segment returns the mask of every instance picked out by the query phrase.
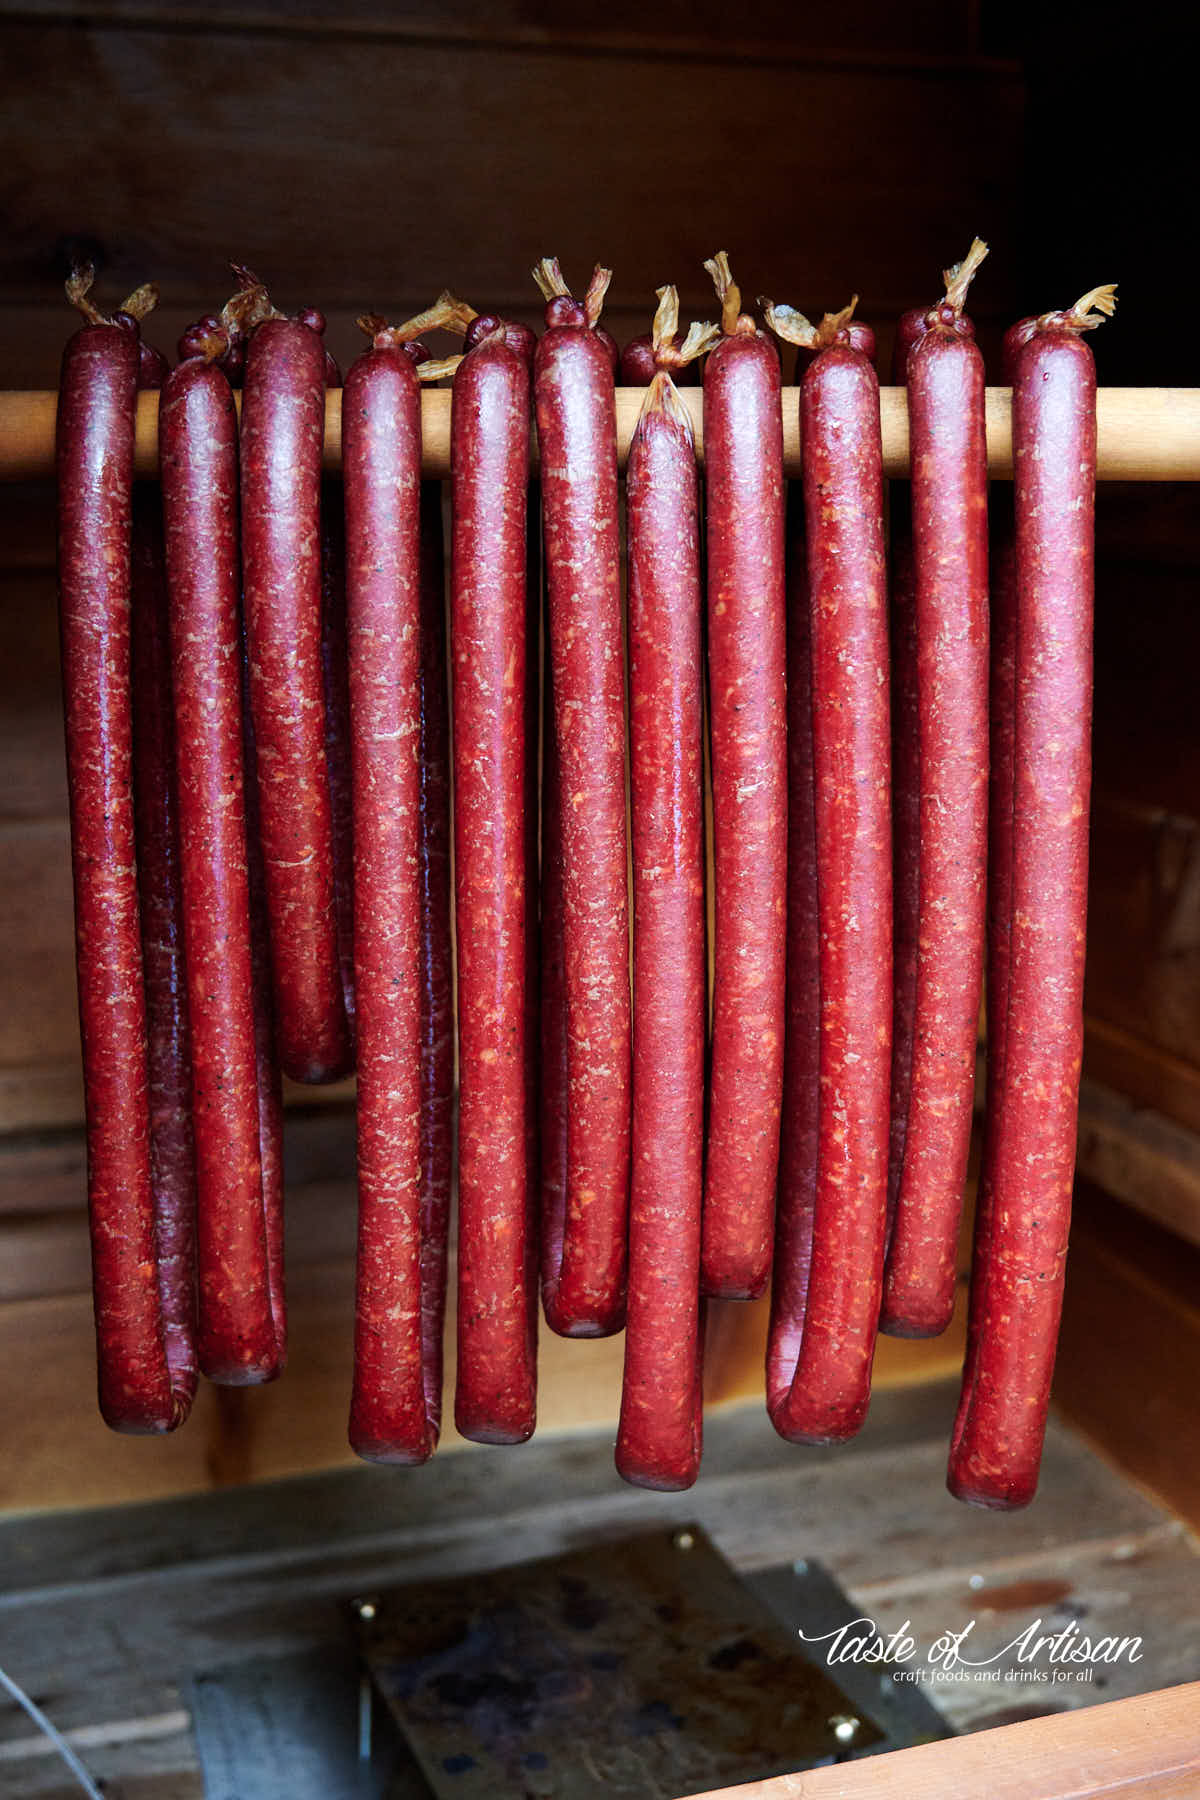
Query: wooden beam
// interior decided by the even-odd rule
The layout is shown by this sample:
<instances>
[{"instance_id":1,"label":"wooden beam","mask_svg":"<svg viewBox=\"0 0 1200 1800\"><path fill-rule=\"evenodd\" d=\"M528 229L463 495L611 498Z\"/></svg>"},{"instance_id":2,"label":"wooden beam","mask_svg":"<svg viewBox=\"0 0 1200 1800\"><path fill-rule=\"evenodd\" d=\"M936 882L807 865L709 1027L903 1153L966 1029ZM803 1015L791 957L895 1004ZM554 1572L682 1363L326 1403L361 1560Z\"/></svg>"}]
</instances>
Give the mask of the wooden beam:
<instances>
[{"instance_id":1,"label":"wooden beam","mask_svg":"<svg viewBox=\"0 0 1200 1800\"><path fill-rule=\"evenodd\" d=\"M1200 481L1200 388L1103 388L1097 396L1098 476L1106 481ZM44 391L0 393L0 481L52 476L56 394ZM450 472L450 393L443 389L422 393L423 474L444 479ZM908 473L908 427L906 395L901 388L881 388L880 402L885 474L900 477ZM1011 393L1006 387L987 390L988 471L997 478L1011 477ZM157 394L145 392L138 401L137 473L152 478L157 475ZM645 392L640 388L618 388L616 402L619 460L624 463ZM801 472L797 388L783 390L785 469L792 476ZM331 473L341 466L341 391L327 394L325 464ZM702 396L697 389L683 389L680 394L691 415L698 458L703 459Z\"/></svg>"},{"instance_id":2,"label":"wooden beam","mask_svg":"<svg viewBox=\"0 0 1200 1800\"><path fill-rule=\"evenodd\" d=\"M1081 1082L1077 1172L1107 1193L1133 1207L1195 1245L1200 1246L1200 1135L1090 1079Z\"/></svg>"},{"instance_id":3,"label":"wooden beam","mask_svg":"<svg viewBox=\"0 0 1200 1800\"><path fill-rule=\"evenodd\" d=\"M1195 1384L1200 1355L1200 1252L1081 1180L1076 1187L1053 1397L1057 1409L1126 1473L1150 1489L1194 1528L1200 1527L1200 1436L1196 1429Z\"/></svg>"},{"instance_id":4,"label":"wooden beam","mask_svg":"<svg viewBox=\"0 0 1200 1800\"><path fill-rule=\"evenodd\" d=\"M916 1800L961 1800L964 1795L986 1795L988 1800L1099 1800L1119 1794L1121 1800L1182 1800L1200 1790L1200 1683L1191 1683L1074 1712L1064 1712L871 1758L697 1795L696 1800Z\"/></svg>"}]
</instances>

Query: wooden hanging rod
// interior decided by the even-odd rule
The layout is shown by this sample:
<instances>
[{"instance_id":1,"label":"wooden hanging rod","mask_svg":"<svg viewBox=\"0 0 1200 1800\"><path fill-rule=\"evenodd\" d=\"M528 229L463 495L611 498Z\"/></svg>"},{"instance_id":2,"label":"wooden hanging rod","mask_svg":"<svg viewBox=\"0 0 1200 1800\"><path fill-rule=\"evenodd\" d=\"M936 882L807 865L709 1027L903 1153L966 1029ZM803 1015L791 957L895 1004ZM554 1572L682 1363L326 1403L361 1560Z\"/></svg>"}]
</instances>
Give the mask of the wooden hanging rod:
<instances>
[{"instance_id":1,"label":"wooden hanging rod","mask_svg":"<svg viewBox=\"0 0 1200 1800\"><path fill-rule=\"evenodd\" d=\"M1109 388L1098 391L1098 478L1131 481L1200 481L1200 388ZM37 479L52 476L56 396L53 391L0 392L0 480ZM450 391L432 388L422 393L424 441L423 473L432 479L449 476ZM908 435L906 397L902 388L881 389L881 415L885 474L896 477L908 474ZM1010 389L992 387L986 392L990 474L1002 478L1011 476ZM148 392L138 397L137 470L150 479L157 475L157 394ZM617 388L618 451L622 467L645 390ZM790 476L800 473L797 390L789 387L783 394L785 467ZM333 390L327 397L325 464L334 473L341 467L341 393ZM702 456L701 395L697 388L680 392L694 422L698 450Z\"/></svg>"}]
</instances>

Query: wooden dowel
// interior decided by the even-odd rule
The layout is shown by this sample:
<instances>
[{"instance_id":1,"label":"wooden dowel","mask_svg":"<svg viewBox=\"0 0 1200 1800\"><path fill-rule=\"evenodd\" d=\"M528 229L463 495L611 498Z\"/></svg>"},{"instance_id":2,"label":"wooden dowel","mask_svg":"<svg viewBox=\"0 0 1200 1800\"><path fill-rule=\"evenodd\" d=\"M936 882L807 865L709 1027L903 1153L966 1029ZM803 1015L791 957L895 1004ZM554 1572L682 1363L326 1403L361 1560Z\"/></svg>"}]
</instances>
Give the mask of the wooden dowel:
<instances>
[{"instance_id":1,"label":"wooden dowel","mask_svg":"<svg viewBox=\"0 0 1200 1800\"><path fill-rule=\"evenodd\" d=\"M1107 388L1098 393L1098 476L1105 480L1144 481L1200 481L1200 388ZM0 393L0 480L38 479L52 475L56 394L31 391ZM422 394L424 448L423 473L432 478L449 476L450 391L432 388ZM907 397L902 389L891 387L880 390L885 474L896 477L908 474ZM990 387L987 392L987 424L990 473L1003 479L1011 476L1010 390ZM137 471L148 478L157 475L157 394L148 391L138 398ZM645 390L621 387L617 391L618 453L623 466ZM797 389L789 388L783 394L785 466L791 476L800 473ZM325 451L326 469L339 471L341 459L341 391L328 393ZM680 396L693 418L698 453L702 456L701 393L696 389L682 389Z\"/></svg>"}]
</instances>

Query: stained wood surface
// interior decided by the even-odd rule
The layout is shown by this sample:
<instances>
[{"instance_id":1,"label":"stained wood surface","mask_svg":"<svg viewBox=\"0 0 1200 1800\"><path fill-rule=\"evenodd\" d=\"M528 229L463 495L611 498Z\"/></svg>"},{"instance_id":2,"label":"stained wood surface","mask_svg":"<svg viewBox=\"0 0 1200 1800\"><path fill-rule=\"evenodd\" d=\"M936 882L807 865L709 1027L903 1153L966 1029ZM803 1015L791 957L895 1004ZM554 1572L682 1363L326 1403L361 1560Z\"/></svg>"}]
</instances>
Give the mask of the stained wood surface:
<instances>
[{"instance_id":1,"label":"stained wood surface","mask_svg":"<svg viewBox=\"0 0 1200 1800\"><path fill-rule=\"evenodd\" d=\"M1196 1387L1200 1361L1200 1250L1131 1213L1091 1186L1077 1185L1055 1388L1057 1403L1090 1438L1200 1531L1200 1433L1197 1429Z\"/></svg>"},{"instance_id":2,"label":"stained wood surface","mask_svg":"<svg viewBox=\"0 0 1200 1800\"><path fill-rule=\"evenodd\" d=\"M396 42L434 38L538 49L550 41L589 50L658 49L677 58L721 56L723 60L835 60L976 69L992 66L1014 45L1003 20L991 21L985 41L978 10L955 0L916 0L899 19L887 0L863 0L851 20L837 10L814 14L798 11L785 0L771 0L755 9L752 33L715 0L662 0L651 17L635 0L592 0L565 11L548 0L466 0L449 13L442 0L414 0L399 15L387 0L361 0L336 11L327 0L258 0L250 7L233 0L30 0L4 0L0 14L108 25L153 23L180 30L221 28L249 36L366 36Z\"/></svg>"},{"instance_id":3,"label":"stained wood surface","mask_svg":"<svg viewBox=\"0 0 1200 1800\"><path fill-rule=\"evenodd\" d=\"M1016 244L1023 85L1016 69L977 55L972 8L946 0L922 0L910 39L878 0L854 24L810 13L773 6L747 43L714 4L653 15L504 4L463 13L427 0L416 15L369 3L344 15L314 6L298 21L280 6L167 8L29 9L0 22L0 55L8 72L0 118L0 297L15 309L9 326L0 318L0 387L51 387L67 322L61 299L64 254L72 245L99 253L106 294L157 278L173 322L221 303L228 256L255 263L285 306L315 304L340 317L330 345L340 357L351 351L355 312L409 313L451 284L479 306L529 307L536 297L527 271L551 251L577 283L598 259L617 271L610 304L618 319L646 318L658 284L676 279L688 308L712 302L702 260L725 246L751 295L767 286L806 310L841 305L855 287L870 315L888 319L926 295L978 225L1007 247ZM1001 320L1015 304L1012 248L979 284L979 308ZM803 229L779 231L780 180L803 192Z\"/></svg>"},{"instance_id":4,"label":"stained wood surface","mask_svg":"<svg viewBox=\"0 0 1200 1800\"><path fill-rule=\"evenodd\" d=\"M288 1272L291 1349L288 1372L280 1383L253 1390L217 1390L203 1383L191 1419L181 1431L164 1440L122 1438L106 1431L97 1414L82 1150L75 1135L0 1146L0 1366L21 1376L0 1386L0 1440L7 1448L0 1470L0 1511L151 1498L285 1476L353 1462L345 1437L351 1371L355 1219L353 1117L345 1108L340 1113L292 1115L287 1124ZM543 1329L539 1349L539 1435L616 1423L624 1339L565 1340ZM717 1303L710 1308L706 1353L706 1402L711 1409L750 1399L761 1406L767 1306ZM952 1328L939 1340L882 1340L874 1369L877 1391L954 1375L961 1361L966 1311L962 1295ZM446 1333L446 1414L451 1415L454 1361L453 1263ZM440 1456L475 1447L464 1445L448 1423ZM29 1200L45 1184L49 1207Z\"/></svg>"},{"instance_id":5,"label":"stained wood surface","mask_svg":"<svg viewBox=\"0 0 1200 1800\"><path fill-rule=\"evenodd\" d=\"M193 1670L344 1641L344 1601L382 1585L497 1566L657 1525L699 1520L738 1567L750 1569L810 1556L827 1564L857 1607L889 1631L908 1618L921 1641L974 1619L980 1657L1006 1644L1037 1617L1051 1631L1078 1613L1090 1634L1142 1635L1144 1660L1104 1670L1110 1684L935 1681L927 1691L959 1727L970 1730L1051 1707L1065 1711L1200 1674L1190 1608L1198 1564L1181 1528L1058 1425L1051 1426L1040 1496L1031 1512L1005 1516L960 1506L942 1486L953 1389L944 1384L880 1397L861 1439L838 1450L799 1451L780 1442L758 1410L737 1409L712 1422L702 1478L691 1494L659 1496L624 1487L612 1471L610 1434L576 1435L493 1452L485 1482L474 1459L454 1456L410 1472L360 1468L197 1499L86 1514L28 1517L0 1525L0 1661L46 1705L59 1727L91 1733L87 1761L119 1797L196 1793L194 1749L181 1720L183 1683ZM0 1793L45 1800L67 1791L46 1756L26 1752L31 1732L22 1717L0 1710ZM1051 1790L1011 1788L1025 1800Z\"/></svg>"},{"instance_id":6,"label":"stained wood surface","mask_svg":"<svg viewBox=\"0 0 1200 1800\"><path fill-rule=\"evenodd\" d=\"M1200 1711L1200 1682L1170 1690L1111 1703L1085 1719L1069 1716L1016 1723L992 1738L918 1746L883 1759L719 1790L721 1800L837 1800L961 1800L964 1794L980 1793L992 1800L1097 1800L1119 1794L1122 1800L1190 1800L1200 1787L1200 1751L1195 1724ZM714 1791L695 1800L719 1800Z\"/></svg>"},{"instance_id":7,"label":"stained wood surface","mask_svg":"<svg viewBox=\"0 0 1200 1800\"><path fill-rule=\"evenodd\" d=\"M1132 1098L1087 1078L1081 1084L1077 1168L1078 1175L1195 1245L1200 1245L1200 1135L1148 1108L1136 1105Z\"/></svg>"}]
</instances>

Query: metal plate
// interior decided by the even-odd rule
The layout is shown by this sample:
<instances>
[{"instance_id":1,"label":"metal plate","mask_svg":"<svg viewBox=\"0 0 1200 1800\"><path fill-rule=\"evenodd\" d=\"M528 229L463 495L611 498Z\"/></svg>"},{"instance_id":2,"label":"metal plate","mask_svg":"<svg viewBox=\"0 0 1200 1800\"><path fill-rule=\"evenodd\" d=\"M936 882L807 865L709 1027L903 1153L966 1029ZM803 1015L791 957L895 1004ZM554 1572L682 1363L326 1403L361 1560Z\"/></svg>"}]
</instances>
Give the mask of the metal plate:
<instances>
[{"instance_id":1,"label":"metal plate","mask_svg":"<svg viewBox=\"0 0 1200 1800\"><path fill-rule=\"evenodd\" d=\"M885 1734L884 1741L863 1746L867 1755L950 1737L955 1733L917 1683L892 1679L895 1665L880 1663L839 1663L838 1679L855 1715L872 1717ZM859 1615L860 1611L821 1564L807 1559L751 1572L743 1578L793 1635L803 1631L809 1641L833 1633ZM819 1660L822 1651L816 1645L805 1654ZM850 1746L850 1756L857 1755L857 1736Z\"/></svg>"},{"instance_id":2,"label":"metal plate","mask_svg":"<svg viewBox=\"0 0 1200 1800\"><path fill-rule=\"evenodd\" d=\"M366 1740L361 1671L350 1647L341 1644L285 1657L245 1661L194 1676L188 1694L207 1800L385 1800L415 1800L430 1793L390 1723L376 1706L369 1761L359 1756Z\"/></svg>"},{"instance_id":3,"label":"metal plate","mask_svg":"<svg viewBox=\"0 0 1200 1800\"><path fill-rule=\"evenodd\" d=\"M461 1579L421 1583L373 1596L355 1609L364 1656L435 1794L470 1800L611 1800L677 1796L829 1762L849 1747L877 1743L883 1734L828 1676L801 1656L795 1636L720 1556L699 1527L690 1526Z\"/></svg>"}]
</instances>

